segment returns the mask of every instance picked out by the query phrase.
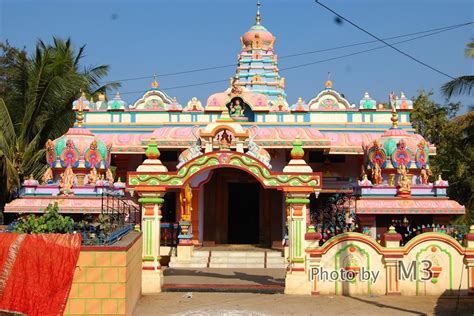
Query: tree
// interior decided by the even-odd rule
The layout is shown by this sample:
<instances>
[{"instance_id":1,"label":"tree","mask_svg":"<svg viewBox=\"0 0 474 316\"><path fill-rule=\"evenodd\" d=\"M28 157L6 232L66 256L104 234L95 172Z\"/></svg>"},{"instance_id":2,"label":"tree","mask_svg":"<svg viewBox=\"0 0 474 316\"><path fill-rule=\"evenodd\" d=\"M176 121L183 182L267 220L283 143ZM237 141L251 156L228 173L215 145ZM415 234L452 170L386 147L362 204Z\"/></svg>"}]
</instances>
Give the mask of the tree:
<instances>
[{"instance_id":1,"label":"tree","mask_svg":"<svg viewBox=\"0 0 474 316\"><path fill-rule=\"evenodd\" d=\"M430 158L430 165L434 176L441 174L444 179L448 180L450 185L448 191L450 197L466 207L466 215L462 220L466 223L470 223L474 215L474 178L473 174L474 162L474 112L469 112L461 116L456 116L457 112L460 107L460 103L449 103L446 105L440 105L430 100L431 93L427 94L422 91L414 101L414 108L411 114L412 127L428 141L436 145L437 151L436 156Z\"/></svg>"},{"instance_id":2,"label":"tree","mask_svg":"<svg viewBox=\"0 0 474 316\"><path fill-rule=\"evenodd\" d=\"M44 146L48 138L54 139L65 133L74 124L74 115L71 110L73 101L78 98L81 89L91 95L116 87L116 83L101 86L100 81L108 72L109 67L105 65L82 67L80 63L84 56L85 46L80 47L76 52L73 47L70 39L62 40L54 37L52 45L48 45L41 41L37 43L35 53L29 58L24 52L13 48L8 45L2 45L3 55L0 65L2 69L1 78L3 88L0 101L0 175L1 201L5 202L19 187L24 175L33 174L36 178L41 175L45 167L45 151ZM4 104L6 99L9 104Z\"/></svg>"},{"instance_id":3,"label":"tree","mask_svg":"<svg viewBox=\"0 0 474 316\"><path fill-rule=\"evenodd\" d=\"M474 92L474 75L466 75L454 79L448 82L441 87L442 92L448 99L456 95L472 95ZM466 45L465 53L466 57L474 58L474 39Z\"/></svg>"}]
</instances>

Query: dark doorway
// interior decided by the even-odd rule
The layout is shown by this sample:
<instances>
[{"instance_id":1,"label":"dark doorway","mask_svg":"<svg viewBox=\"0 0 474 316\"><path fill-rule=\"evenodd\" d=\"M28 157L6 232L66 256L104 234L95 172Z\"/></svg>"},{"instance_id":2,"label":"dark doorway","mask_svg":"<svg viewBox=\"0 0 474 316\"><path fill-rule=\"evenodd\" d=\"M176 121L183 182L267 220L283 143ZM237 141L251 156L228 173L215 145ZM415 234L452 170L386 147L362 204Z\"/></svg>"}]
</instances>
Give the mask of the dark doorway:
<instances>
[{"instance_id":1,"label":"dark doorway","mask_svg":"<svg viewBox=\"0 0 474 316\"><path fill-rule=\"evenodd\" d=\"M259 244L259 195L260 185L257 183L228 183L228 242L231 244Z\"/></svg>"}]
</instances>

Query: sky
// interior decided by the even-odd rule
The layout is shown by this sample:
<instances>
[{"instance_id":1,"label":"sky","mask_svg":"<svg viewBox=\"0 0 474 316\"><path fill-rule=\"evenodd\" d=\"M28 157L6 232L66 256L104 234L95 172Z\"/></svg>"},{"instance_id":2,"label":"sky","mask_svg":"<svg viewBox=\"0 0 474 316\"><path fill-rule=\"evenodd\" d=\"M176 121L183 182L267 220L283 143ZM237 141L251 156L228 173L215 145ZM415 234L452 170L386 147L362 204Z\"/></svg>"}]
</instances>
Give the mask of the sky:
<instances>
[{"instance_id":1,"label":"sky","mask_svg":"<svg viewBox=\"0 0 474 316\"><path fill-rule=\"evenodd\" d=\"M110 72L103 82L142 77L146 79L123 81L120 91L124 100L131 104L148 89L154 72L162 89L183 104L196 95L204 104L210 94L223 91L229 86L229 81L183 88L177 87L231 78L235 72L235 66L178 75L164 75L177 72L210 67L236 64L241 47L239 38L255 23L256 0L188 0L160 1L88 0L78 1L50 0L46 1L0 0L0 41L8 40L12 46L25 47L28 52L33 52L38 38L50 43L52 37L71 38L76 47L86 44L86 56L83 61L84 65L110 64ZM389 91L404 92L409 97L415 97L420 90L432 91L434 100L440 103L445 103L439 89L449 78L423 66L388 47L326 62L319 61L383 45L379 42L340 49L279 59L280 69L308 63L315 63L309 66L279 71L284 76L289 103L294 104L299 96L308 101L323 89L329 71L334 89L344 94L350 103L358 103L366 90L378 102L387 102ZM474 0L320 0L343 16L379 37L384 38L474 21ZM374 39L346 22L337 23L334 15L310 0L262 0L262 24L276 37L275 50L279 57L293 54L330 48L373 40ZM397 45L399 49L453 77L474 73L474 60L464 57L465 44L474 36L474 24ZM465 105L474 105L472 97L455 98ZM404 37L389 43L410 38Z\"/></svg>"}]
</instances>

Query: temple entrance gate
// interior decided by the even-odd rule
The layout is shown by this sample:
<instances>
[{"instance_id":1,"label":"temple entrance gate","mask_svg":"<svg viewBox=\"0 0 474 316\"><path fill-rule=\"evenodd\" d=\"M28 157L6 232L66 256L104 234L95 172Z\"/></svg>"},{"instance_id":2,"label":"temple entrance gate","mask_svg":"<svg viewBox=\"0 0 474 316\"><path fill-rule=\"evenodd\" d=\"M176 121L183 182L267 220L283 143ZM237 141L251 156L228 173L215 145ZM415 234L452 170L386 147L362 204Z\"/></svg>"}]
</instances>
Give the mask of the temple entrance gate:
<instances>
[{"instance_id":1,"label":"temple entrance gate","mask_svg":"<svg viewBox=\"0 0 474 316\"><path fill-rule=\"evenodd\" d=\"M291 152L291 159L282 172L273 172L269 167L268 160L261 161L256 157L243 153L243 142L248 135L239 124L235 126L231 123L221 124L229 128L234 135L238 135L236 151L226 148L222 150L214 151L211 147L207 147L204 154L199 151L195 157L179 164L177 171L169 172L159 159L160 153L156 142L153 138L149 140L146 152L147 159L138 167L136 172L129 172L127 176L127 182L129 190L137 194L143 209L142 216L142 228L144 236L143 252L142 293L155 293L160 291L163 280L160 262L160 237L161 209L164 201L163 197L166 192L171 190L180 191L179 198L180 231L177 252L178 259L190 261L193 256L193 234L200 234L199 227L192 227L196 219L200 193L199 186L209 175L212 170L227 168L238 169L254 177L264 189L276 189L284 194L286 207L287 245L288 249L286 259L289 265L289 269L286 277L286 288L291 288L292 292L299 290L301 281L307 278L305 267L305 236L309 222L309 195L321 191L321 173L314 173L302 158L304 153L302 147L301 141L297 136ZM223 127L214 127L209 127L213 133L221 132Z\"/></svg>"}]
</instances>

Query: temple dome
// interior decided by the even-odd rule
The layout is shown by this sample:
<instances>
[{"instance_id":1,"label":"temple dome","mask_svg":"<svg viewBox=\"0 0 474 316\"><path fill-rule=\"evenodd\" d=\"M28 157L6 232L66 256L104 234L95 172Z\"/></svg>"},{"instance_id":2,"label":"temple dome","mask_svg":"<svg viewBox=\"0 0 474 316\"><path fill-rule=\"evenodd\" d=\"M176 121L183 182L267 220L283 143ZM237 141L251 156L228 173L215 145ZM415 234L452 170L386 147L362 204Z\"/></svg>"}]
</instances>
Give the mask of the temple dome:
<instances>
[{"instance_id":1,"label":"temple dome","mask_svg":"<svg viewBox=\"0 0 474 316\"><path fill-rule=\"evenodd\" d=\"M398 128L398 114L394 111L392 115L392 120L393 124L391 128L386 131L370 145L365 145L366 156L369 164L373 168L376 162L382 168L389 169L398 167L402 164L409 168L420 168L428 166L429 145L421 135L417 134L410 134L404 129Z\"/></svg>"},{"instance_id":2,"label":"temple dome","mask_svg":"<svg viewBox=\"0 0 474 316\"><path fill-rule=\"evenodd\" d=\"M249 29L243 36L242 43L245 48L253 48L272 49L274 44L275 38L264 26L260 24L256 24Z\"/></svg>"},{"instance_id":3,"label":"temple dome","mask_svg":"<svg viewBox=\"0 0 474 316\"><path fill-rule=\"evenodd\" d=\"M110 163L110 151L107 146L86 128L80 127L74 127L69 129L67 133L53 141L49 140L46 145L47 151L47 161L49 166L53 168L65 168L69 166L75 169L87 169L91 168L104 169L108 168Z\"/></svg>"}]
</instances>

